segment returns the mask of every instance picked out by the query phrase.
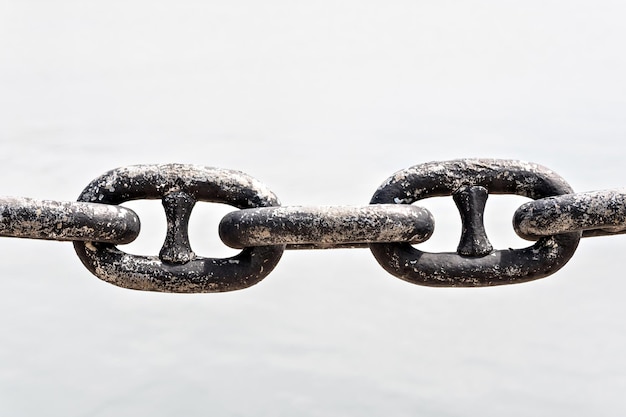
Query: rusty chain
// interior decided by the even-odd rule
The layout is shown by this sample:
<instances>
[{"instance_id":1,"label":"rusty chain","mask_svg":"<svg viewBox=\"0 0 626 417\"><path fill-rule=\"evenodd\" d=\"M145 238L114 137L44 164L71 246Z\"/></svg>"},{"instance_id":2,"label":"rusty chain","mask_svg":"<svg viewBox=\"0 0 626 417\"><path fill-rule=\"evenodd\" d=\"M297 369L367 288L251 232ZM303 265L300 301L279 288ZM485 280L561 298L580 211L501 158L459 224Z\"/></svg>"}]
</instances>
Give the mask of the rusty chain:
<instances>
[{"instance_id":1,"label":"rusty chain","mask_svg":"<svg viewBox=\"0 0 626 417\"><path fill-rule=\"evenodd\" d=\"M626 233L626 189L576 193L559 175L540 165L514 160L464 159L421 164L398 172L382 183L367 206L281 207L278 198L263 184L242 172L192 165L173 164L132 166L112 170L91 182L80 195L77 202L46 201L11 197L0 198L0 236L69 241L73 241L76 253L87 268L100 279L121 287L139 290L182 293L231 291L255 285L272 271L286 249L313 249L369 247L379 264L392 275L415 284L450 287L490 286L523 282L551 275L564 266L573 255L581 237ZM194 204L199 201L225 203L240 209L226 215L219 225L219 235L224 243L242 252L229 258L205 258L193 253L188 236L188 223ZM484 208L489 194L516 194L534 199L516 210L513 220L514 229L520 237L536 242L527 248L494 250L486 234L483 223ZM168 235L158 256L141 256L125 253L115 246L133 241L139 234L140 220L132 210L118 205L128 200L161 199L165 209ZM429 211L412 203L435 196L452 196L459 210L462 222L462 235L456 253L428 253L413 246L429 239L434 230L434 219Z\"/></svg>"}]
</instances>

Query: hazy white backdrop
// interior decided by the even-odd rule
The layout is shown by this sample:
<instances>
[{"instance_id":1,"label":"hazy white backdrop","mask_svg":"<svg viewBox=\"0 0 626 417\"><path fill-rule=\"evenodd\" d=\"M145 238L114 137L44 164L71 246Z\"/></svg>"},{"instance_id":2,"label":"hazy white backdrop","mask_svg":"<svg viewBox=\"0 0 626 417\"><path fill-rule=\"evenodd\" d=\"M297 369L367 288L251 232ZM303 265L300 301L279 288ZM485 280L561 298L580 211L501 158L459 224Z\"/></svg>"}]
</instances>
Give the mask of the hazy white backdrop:
<instances>
[{"instance_id":1,"label":"hazy white backdrop","mask_svg":"<svg viewBox=\"0 0 626 417\"><path fill-rule=\"evenodd\" d=\"M0 194L72 201L91 180L111 168L138 163L191 163L241 170L267 183L285 204L366 204L377 187L396 171L422 162L468 157L515 158L541 163L561 174L579 191L625 186L626 122L626 5L620 1L272 1L0 1ZM257 286L234 293L194 295L144 293L116 288L93 277L74 255L71 243L0 239L0 414L8 416L397 416L613 416L626 414L626 284L623 280L624 237L585 240L570 263L553 277L521 285L483 289L434 289L406 284L383 271L367 250L286 252L276 270ZM195 251L208 257L234 254L220 243L215 226L229 207L200 203L192 216L191 237ZM499 196L488 201L487 228L495 247L524 246L510 228L512 214L522 198ZM164 217L158 201L129 203L142 217L142 235L125 251L156 255L164 235ZM436 233L425 249L447 251L455 249L461 227L451 198L424 202L436 216Z\"/></svg>"}]
</instances>

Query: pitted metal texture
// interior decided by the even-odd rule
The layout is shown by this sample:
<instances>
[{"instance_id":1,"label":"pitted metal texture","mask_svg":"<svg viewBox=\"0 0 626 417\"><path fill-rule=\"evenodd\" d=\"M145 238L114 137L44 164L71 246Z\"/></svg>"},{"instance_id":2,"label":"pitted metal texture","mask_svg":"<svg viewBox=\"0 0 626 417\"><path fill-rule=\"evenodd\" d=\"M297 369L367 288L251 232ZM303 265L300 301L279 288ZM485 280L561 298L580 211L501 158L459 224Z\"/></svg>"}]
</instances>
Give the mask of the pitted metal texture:
<instances>
[{"instance_id":1,"label":"pitted metal texture","mask_svg":"<svg viewBox=\"0 0 626 417\"><path fill-rule=\"evenodd\" d=\"M140 229L140 221L136 214L130 209L114 205L78 202L51 201L17 197L2 197L0 201L0 236L65 241L75 241L79 240L120 244L130 243L138 236Z\"/></svg>"},{"instance_id":2,"label":"pitted metal texture","mask_svg":"<svg viewBox=\"0 0 626 417\"><path fill-rule=\"evenodd\" d=\"M513 222L515 230L520 237L530 240L535 240L542 236L579 231L583 231L583 237L612 235L626 233L626 189L616 189L563 195L556 197L551 197L530 202L523 205L515 212Z\"/></svg>"},{"instance_id":3,"label":"pitted metal texture","mask_svg":"<svg viewBox=\"0 0 626 417\"><path fill-rule=\"evenodd\" d=\"M253 178L241 172L193 165L168 164L164 165L140 165L116 169L106 173L89 184L80 196L78 200L114 204L137 199L161 199L165 205L168 228L166 240L158 258L127 254L113 245L93 242L74 242L75 249L83 264L95 275L105 281L125 288L149 291L170 292L222 292L245 288L257 283L273 270L282 255L284 245L248 247L236 256L224 259L206 258L198 256L192 251L188 239L187 227L190 214L196 201L227 203L238 208L248 208L278 205L279 201L269 189Z\"/></svg>"},{"instance_id":4,"label":"pitted metal texture","mask_svg":"<svg viewBox=\"0 0 626 417\"><path fill-rule=\"evenodd\" d=\"M346 247L365 247L372 242L401 242L420 243L425 241L432 235L434 228L434 221L431 213L422 207L403 205L371 205L359 207L343 206L309 207L289 206L239 210L228 214L221 221L219 230L222 240L229 246L236 248L251 246L286 244L288 249L324 249Z\"/></svg>"},{"instance_id":5,"label":"pitted metal texture","mask_svg":"<svg viewBox=\"0 0 626 417\"><path fill-rule=\"evenodd\" d=\"M347 206L281 207L277 197L262 183L242 172L194 165L172 164L128 166L110 171L91 182L80 195L78 202L47 201L12 197L0 198L0 236L73 241L78 257L92 273L106 282L129 289L177 293L220 292L242 289L258 283L275 268L285 249L369 248L381 266L391 274L414 284L444 287L477 287L518 283L545 277L558 271L573 255L582 236L600 236L626 233L626 189L574 193L563 178L543 166L523 161L490 159L461 159L421 164L398 172L383 182L367 206ZM219 236L228 245L242 250L237 256L221 259L203 257L195 253L189 241L188 225L192 211L198 201L225 203L240 209L227 214L220 223ZM535 199L519 207L514 216L513 227L521 237L537 242L527 248L494 250L485 231L484 212L490 194L515 194ZM131 242L139 234L140 220L134 212L119 205L128 200L161 199L167 222L167 235L158 256L136 256L124 252L115 245ZM455 252L429 253L414 247L430 238L434 229L434 219L429 211L419 206L420 199L452 195L461 216L461 239Z\"/></svg>"},{"instance_id":6,"label":"pitted metal texture","mask_svg":"<svg viewBox=\"0 0 626 417\"><path fill-rule=\"evenodd\" d=\"M447 286L470 287L499 285L523 282L547 276L557 271L569 260L576 250L581 234L577 232L542 237L533 246L523 249L510 249L491 251L482 227L482 207L474 209L471 205L484 204L486 195L482 199L468 198L466 203L457 205L464 212L464 233L457 253L430 253L419 250L406 243L370 244L371 251L381 266L393 275L412 283L431 286ZM410 204L428 197L452 195L468 188L475 190L483 189L492 194L515 194L535 199L568 193L572 191L569 185L555 173L542 166L514 160L476 159L466 159L421 164L399 172L387 180L372 197L371 204ZM465 251L468 245L463 242L474 241L474 247Z\"/></svg>"}]
</instances>

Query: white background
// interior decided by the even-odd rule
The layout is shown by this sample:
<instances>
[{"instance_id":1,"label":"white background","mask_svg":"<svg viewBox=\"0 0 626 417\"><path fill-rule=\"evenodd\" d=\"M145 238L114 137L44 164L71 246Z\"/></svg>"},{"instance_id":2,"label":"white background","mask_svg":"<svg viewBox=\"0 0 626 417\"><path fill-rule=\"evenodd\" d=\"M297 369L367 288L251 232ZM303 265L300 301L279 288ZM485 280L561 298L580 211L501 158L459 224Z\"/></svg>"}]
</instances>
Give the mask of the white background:
<instances>
[{"instance_id":1,"label":"white background","mask_svg":"<svg viewBox=\"0 0 626 417\"><path fill-rule=\"evenodd\" d=\"M321 204L366 204L378 186L395 171L423 162L468 157L514 158L544 164L564 176L577 191L625 186L626 62L624 51L626 7L619 1L279 1L4 1L0 2L0 194L73 201L92 179L118 166L145 163L190 163L241 170L266 183L286 205ZM623 270L624 237L583 240L573 260L554 276L526 284L486 289L434 289L412 285L388 275L366 250L287 252L274 272L254 288L226 294L172 295L123 290L96 279L81 265L70 244L2 238L0 248L0 414L10 416L383 416L613 416L626 414L626 336ZM192 218L192 246L203 256L228 256L234 252L221 245L215 227L228 208L205 203L197 205ZM512 232L511 217L522 198L497 196L488 200L487 228L495 247L525 246ZM156 255L164 235L164 217L158 201L128 203L142 216L142 235L126 251ZM454 251L461 225L451 199L424 202L436 216L436 233L425 249Z\"/></svg>"}]
</instances>

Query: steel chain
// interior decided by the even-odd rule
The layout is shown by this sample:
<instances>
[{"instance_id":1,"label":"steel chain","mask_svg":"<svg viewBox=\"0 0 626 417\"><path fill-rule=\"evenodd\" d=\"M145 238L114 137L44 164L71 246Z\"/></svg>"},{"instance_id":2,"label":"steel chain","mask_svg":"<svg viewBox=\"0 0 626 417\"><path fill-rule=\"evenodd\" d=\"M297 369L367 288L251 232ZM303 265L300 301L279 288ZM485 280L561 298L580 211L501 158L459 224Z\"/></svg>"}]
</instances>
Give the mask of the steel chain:
<instances>
[{"instance_id":1,"label":"steel chain","mask_svg":"<svg viewBox=\"0 0 626 417\"><path fill-rule=\"evenodd\" d=\"M523 282L551 275L565 265L573 255L581 237L626 234L626 189L575 193L560 176L540 165L514 160L464 159L421 164L398 172L382 183L367 206L281 207L277 198L264 184L241 172L200 166L176 164L131 166L110 171L90 183L75 202L46 201L11 197L0 198L0 236L69 241L74 241L75 250L84 265L100 279L121 287L140 290L184 293L232 291L256 284L274 269L285 249L318 249L368 247L382 267L399 278L420 285L452 287L490 286ZM242 250L237 256L222 259L200 257L192 251L188 236L188 221L196 201L227 203L240 209L225 216L220 223L219 234L224 244ZM482 223L488 194L517 194L535 200L522 205L514 214L513 227L519 237L536 242L525 249L493 250ZM166 213L167 235L159 256L138 256L125 253L115 246L132 242L139 235L140 221L134 211L118 205L126 200L161 199ZM428 210L412 203L434 196L452 196L459 210L462 222L462 235L456 253L427 253L412 247L429 239L434 230L434 218Z\"/></svg>"}]
</instances>

